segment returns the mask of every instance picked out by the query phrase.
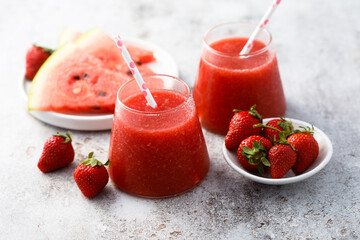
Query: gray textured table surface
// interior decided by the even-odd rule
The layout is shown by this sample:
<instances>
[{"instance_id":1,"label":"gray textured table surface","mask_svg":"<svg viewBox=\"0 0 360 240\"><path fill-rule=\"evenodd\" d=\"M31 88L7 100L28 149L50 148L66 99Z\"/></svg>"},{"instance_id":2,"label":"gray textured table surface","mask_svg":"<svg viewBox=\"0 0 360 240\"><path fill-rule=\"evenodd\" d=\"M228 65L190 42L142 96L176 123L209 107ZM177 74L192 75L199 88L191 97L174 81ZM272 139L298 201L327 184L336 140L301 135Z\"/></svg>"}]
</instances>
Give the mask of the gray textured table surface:
<instances>
[{"instance_id":1,"label":"gray textured table surface","mask_svg":"<svg viewBox=\"0 0 360 240\"><path fill-rule=\"evenodd\" d=\"M30 116L25 109L19 93L18 80L23 70L25 51L32 42L55 47L59 33L66 26L85 31L97 25L111 35L120 32L125 36L138 37L161 46L174 57L180 69L181 78L192 85L195 77L203 35L207 29L219 23L244 19L258 21L271 0L218 1L214 0L180 1L77 1L73 0L53 1L20 1L0 0L0 77L1 85L0 124L1 128L0 175L0 239L7 239L228 239L358 239L360 235L360 152L359 148L360 136L359 112L360 100L360 28L359 22L360 0L337 1L321 0L283 1L269 26L273 35L288 105L287 116L311 122L328 134L334 145L334 154L329 164L316 175L302 182L284 186L270 186L254 183L239 175L226 164L221 153L223 137L204 131L211 159L211 167L206 179L194 190L178 197L160 200L150 200L133 197L118 191L111 182L99 196L91 200L86 199L79 191L72 177L73 170L89 151L94 150L100 159L107 159L110 132L74 132L76 159L71 166L50 174L42 174L36 166L45 139L59 129L38 121Z\"/></svg>"}]
</instances>

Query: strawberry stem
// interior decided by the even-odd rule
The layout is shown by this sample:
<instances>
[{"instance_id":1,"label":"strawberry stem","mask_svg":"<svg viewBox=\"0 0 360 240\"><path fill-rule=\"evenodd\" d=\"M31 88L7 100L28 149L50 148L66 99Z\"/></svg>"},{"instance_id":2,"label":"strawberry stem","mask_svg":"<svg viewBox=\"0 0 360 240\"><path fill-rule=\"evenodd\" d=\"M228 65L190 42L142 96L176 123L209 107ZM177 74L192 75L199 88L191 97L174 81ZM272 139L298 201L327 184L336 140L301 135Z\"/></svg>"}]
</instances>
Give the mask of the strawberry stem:
<instances>
[{"instance_id":1,"label":"strawberry stem","mask_svg":"<svg viewBox=\"0 0 360 240\"><path fill-rule=\"evenodd\" d=\"M286 138L295 133L294 128L292 122L286 120L285 118L281 117L280 116L281 121L277 122L277 125L283 129L283 131L282 131L279 129L267 125L261 124L257 124L252 126L255 127L261 127L268 128L274 130L275 130L281 133L282 132Z\"/></svg>"},{"instance_id":2,"label":"strawberry stem","mask_svg":"<svg viewBox=\"0 0 360 240\"><path fill-rule=\"evenodd\" d=\"M279 138L279 140L274 139L274 145L279 144L288 145L295 151L296 151L294 147L291 145L289 141L287 141L286 137L286 133L282 131L280 131Z\"/></svg>"},{"instance_id":3,"label":"strawberry stem","mask_svg":"<svg viewBox=\"0 0 360 240\"><path fill-rule=\"evenodd\" d=\"M69 130L68 132L64 134L60 134L58 131L57 134L53 135L54 136L61 137L65 139L64 142L61 142L65 144L72 141L72 134Z\"/></svg>"},{"instance_id":4,"label":"strawberry stem","mask_svg":"<svg viewBox=\"0 0 360 240\"><path fill-rule=\"evenodd\" d=\"M301 130L295 130L294 133L307 133L313 135L314 133L314 126L312 125L311 129L308 125L307 127L299 126L299 128L303 129Z\"/></svg>"},{"instance_id":5,"label":"strawberry stem","mask_svg":"<svg viewBox=\"0 0 360 240\"><path fill-rule=\"evenodd\" d=\"M283 132L282 131L276 128L262 124L256 124L252 126L255 127L262 127L271 129L275 130L279 132Z\"/></svg>"},{"instance_id":6,"label":"strawberry stem","mask_svg":"<svg viewBox=\"0 0 360 240\"><path fill-rule=\"evenodd\" d=\"M55 51L56 50L54 50L50 48L44 47L34 44L33 45L39 48L43 49L43 51L48 53L51 54Z\"/></svg>"},{"instance_id":7,"label":"strawberry stem","mask_svg":"<svg viewBox=\"0 0 360 240\"><path fill-rule=\"evenodd\" d=\"M93 167L100 166L104 165L98 160L94 158L93 159L94 152L90 152L87 159L80 164L83 164L84 166L91 165Z\"/></svg>"},{"instance_id":8,"label":"strawberry stem","mask_svg":"<svg viewBox=\"0 0 360 240\"><path fill-rule=\"evenodd\" d=\"M262 116L255 110L256 106L256 104L255 104L249 109L251 110L247 111L248 113L254 117L259 119L262 123ZM243 110L233 109L233 112L236 113L243 112Z\"/></svg>"}]
</instances>

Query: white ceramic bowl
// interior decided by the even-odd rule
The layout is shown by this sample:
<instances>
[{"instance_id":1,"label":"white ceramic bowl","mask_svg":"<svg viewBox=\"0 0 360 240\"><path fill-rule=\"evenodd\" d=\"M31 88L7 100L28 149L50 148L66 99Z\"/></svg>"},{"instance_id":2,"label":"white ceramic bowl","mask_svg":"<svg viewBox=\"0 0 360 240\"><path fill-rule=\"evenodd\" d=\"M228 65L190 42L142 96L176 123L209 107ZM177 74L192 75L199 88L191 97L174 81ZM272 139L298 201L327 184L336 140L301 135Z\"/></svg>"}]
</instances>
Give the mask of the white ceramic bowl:
<instances>
[{"instance_id":1,"label":"white ceramic bowl","mask_svg":"<svg viewBox=\"0 0 360 240\"><path fill-rule=\"evenodd\" d=\"M39 120L54 126L75 130L91 131L104 130L108 130L112 128L113 114L65 114L53 112L37 111L29 111L30 114ZM150 43L135 38L133 39L125 39L126 43L147 49L153 51L156 61L146 65L155 72L161 74L166 74L178 77L179 73L177 66L173 58L161 48ZM26 107L27 105L28 93L31 82L25 79L23 72L20 77L20 91Z\"/></svg>"},{"instance_id":2,"label":"white ceramic bowl","mask_svg":"<svg viewBox=\"0 0 360 240\"><path fill-rule=\"evenodd\" d=\"M324 168L331 158L333 153L333 149L331 141L325 133L316 127L314 125L314 137L319 145L319 154L317 158L313 164L303 173L299 175L295 175L291 169L282 179L275 179L271 178L270 174L265 175L261 175L258 173L251 173L244 169L237 159L237 150L232 151L226 148L224 143L222 148L224 157L226 161L234 170L242 175L247 178L256 182L272 185L280 185L298 182L308 178L312 176ZM300 126L307 126L311 127L312 125L308 123L299 120L288 118L285 119L292 122L296 130ZM266 118L268 119L262 119L264 124L275 118Z\"/></svg>"}]
</instances>

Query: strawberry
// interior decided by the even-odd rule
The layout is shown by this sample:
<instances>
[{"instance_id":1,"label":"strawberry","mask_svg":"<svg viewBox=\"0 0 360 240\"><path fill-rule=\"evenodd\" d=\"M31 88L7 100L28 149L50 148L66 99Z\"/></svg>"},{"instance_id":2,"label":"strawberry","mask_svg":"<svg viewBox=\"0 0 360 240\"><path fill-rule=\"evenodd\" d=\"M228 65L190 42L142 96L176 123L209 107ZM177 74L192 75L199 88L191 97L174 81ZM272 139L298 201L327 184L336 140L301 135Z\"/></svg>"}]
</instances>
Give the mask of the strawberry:
<instances>
[{"instance_id":1,"label":"strawberry","mask_svg":"<svg viewBox=\"0 0 360 240\"><path fill-rule=\"evenodd\" d=\"M106 169L102 163L93 157L93 152L88 154L88 159L81 163L75 170L73 175L76 183L81 191L87 198L91 198L95 196L105 187L108 182L109 177ZM105 165L107 166L109 164L109 160Z\"/></svg>"},{"instance_id":2,"label":"strawberry","mask_svg":"<svg viewBox=\"0 0 360 240\"><path fill-rule=\"evenodd\" d=\"M262 118L259 113L255 109L256 105L253 105L249 111L244 111L234 110L235 114L232 118L229 126L229 130L225 138L225 146L230 149L238 148L242 140L250 136L255 135L260 135L261 131L261 128L252 127L253 125L258 124L262 122Z\"/></svg>"},{"instance_id":3,"label":"strawberry","mask_svg":"<svg viewBox=\"0 0 360 240\"><path fill-rule=\"evenodd\" d=\"M317 142L313 136L313 127L312 129L303 127L304 131L297 130L294 134L287 138L288 142L294 147L297 153L297 159L295 164L292 168L293 172L298 175L304 172L316 159L319 153L319 146Z\"/></svg>"},{"instance_id":4,"label":"strawberry","mask_svg":"<svg viewBox=\"0 0 360 240\"><path fill-rule=\"evenodd\" d=\"M270 173L273 179L274 178L280 178L282 177L292 168L296 161L296 153L292 147L291 145L283 143L278 143L271 148L268 153L268 159L270 163Z\"/></svg>"},{"instance_id":5,"label":"strawberry","mask_svg":"<svg viewBox=\"0 0 360 240\"><path fill-rule=\"evenodd\" d=\"M33 80L34 77L38 71L41 66L50 55L52 54L53 50L48 48L45 48L34 45L32 45L28 50L26 56L26 68L25 77L29 80Z\"/></svg>"},{"instance_id":6,"label":"strawberry","mask_svg":"<svg viewBox=\"0 0 360 240\"><path fill-rule=\"evenodd\" d=\"M52 171L56 169L64 167L70 164L74 159L74 155L75 155L73 147L71 142L72 142L71 132L65 134L61 134L60 135L58 131L57 134L52 136L48 138L44 145L42 153L37 166L44 173Z\"/></svg>"},{"instance_id":7,"label":"strawberry","mask_svg":"<svg viewBox=\"0 0 360 240\"><path fill-rule=\"evenodd\" d=\"M258 171L263 174L264 170L263 165L270 166L269 162L266 158L267 156L267 152L273 145L269 140L261 136L253 135L243 140L240 145L237 152L238 160L246 170L253 172Z\"/></svg>"},{"instance_id":8,"label":"strawberry","mask_svg":"<svg viewBox=\"0 0 360 240\"><path fill-rule=\"evenodd\" d=\"M281 117L282 118L274 119L270 120L264 127L262 132L262 136L274 142L274 139L276 142L276 138L278 141L280 137L279 136L280 131L286 132L284 133L285 137L290 136L294 129L294 128L291 122L286 120L285 119Z\"/></svg>"}]
</instances>

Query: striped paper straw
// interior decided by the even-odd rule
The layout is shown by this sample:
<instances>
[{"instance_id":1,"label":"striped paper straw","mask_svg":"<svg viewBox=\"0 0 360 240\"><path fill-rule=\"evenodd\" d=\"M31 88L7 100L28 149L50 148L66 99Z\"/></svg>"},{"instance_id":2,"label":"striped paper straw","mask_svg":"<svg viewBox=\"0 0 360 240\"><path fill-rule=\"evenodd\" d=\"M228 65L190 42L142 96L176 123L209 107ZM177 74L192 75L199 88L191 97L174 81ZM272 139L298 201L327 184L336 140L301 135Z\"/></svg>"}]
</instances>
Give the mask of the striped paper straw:
<instances>
[{"instance_id":1,"label":"striped paper straw","mask_svg":"<svg viewBox=\"0 0 360 240\"><path fill-rule=\"evenodd\" d=\"M270 7L269 7L259 23L256 28L251 35L248 40L244 47L240 53L240 55L248 54L251 50L254 44L254 41L260 32L263 27L269 22L269 20L279 4L280 4L281 0L274 0Z\"/></svg>"},{"instance_id":2,"label":"striped paper straw","mask_svg":"<svg viewBox=\"0 0 360 240\"><path fill-rule=\"evenodd\" d=\"M146 99L148 103L152 108L156 108L158 106L157 105L152 95L142 77L139 71L131 57L125 45L120 36L116 36L114 40L117 46L120 50L124 59L128 65L128 66L136 81Z\"/></svg>"}]
</instances>

